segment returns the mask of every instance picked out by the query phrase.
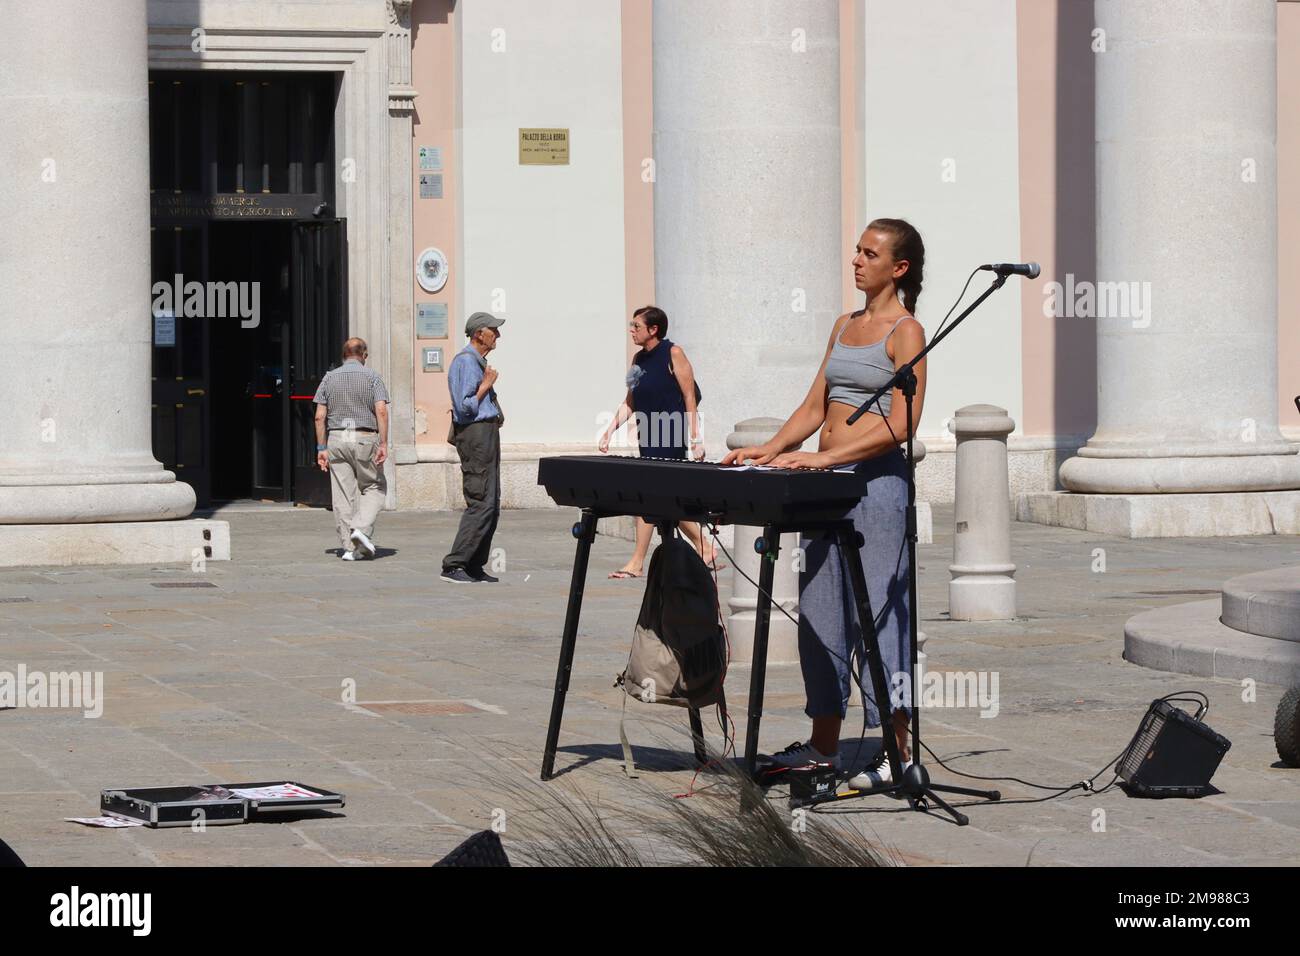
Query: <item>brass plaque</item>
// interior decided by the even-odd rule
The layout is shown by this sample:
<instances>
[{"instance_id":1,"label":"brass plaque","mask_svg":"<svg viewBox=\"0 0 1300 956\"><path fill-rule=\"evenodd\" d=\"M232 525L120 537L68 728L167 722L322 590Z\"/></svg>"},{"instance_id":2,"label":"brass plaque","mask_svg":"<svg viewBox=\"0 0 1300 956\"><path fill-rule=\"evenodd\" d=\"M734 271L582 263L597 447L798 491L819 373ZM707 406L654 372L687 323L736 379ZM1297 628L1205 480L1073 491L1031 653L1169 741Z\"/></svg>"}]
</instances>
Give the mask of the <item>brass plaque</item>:
<instances>
[{"instance_id":1,"label":"brass plaque","mask_svg":"<svg viewBox=\"0 0 1300 956\"><path fill-rule=\"evenodd\" d=\"M535 128L531 129L519 128L519 164L524 165L569 165L569 128Z\"/></svg>"}]
</instances>

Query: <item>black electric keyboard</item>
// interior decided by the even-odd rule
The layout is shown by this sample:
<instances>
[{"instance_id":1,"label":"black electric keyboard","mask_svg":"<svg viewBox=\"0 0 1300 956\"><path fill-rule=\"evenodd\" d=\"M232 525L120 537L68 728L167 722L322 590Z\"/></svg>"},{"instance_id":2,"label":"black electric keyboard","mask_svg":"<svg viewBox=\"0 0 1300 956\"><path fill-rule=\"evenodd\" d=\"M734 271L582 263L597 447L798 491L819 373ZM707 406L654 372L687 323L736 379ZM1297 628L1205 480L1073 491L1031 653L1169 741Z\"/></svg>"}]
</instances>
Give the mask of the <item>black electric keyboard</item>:
<instances>
[{"instance_id":1,"label":"black electric keyboard","mask_svg":"<svg viewBox=\"0 0 1300 956\"><path fill-rule=\"evenodd\" d=\"M848 573L867 647L874 699L887 701L889 692L882 667L873 614L860 559L861 539L848 514L868 492L868 477L849 471L725 467L715 463L609 456L561 456L540 459L538 482L559 505L578 507L583 513L572 529L577 545L551 711L541 769L542 780L552 779L571 670L590 554L600 516L637 515L660 526L661 535L675 534L675 523L683 520L762 527L754 548L768 559L760 561L744 761L750 774L755 770L763 700L774 572L782 532L821 530L834 537L847 560ZM891 724L884 721L881 740L898 780L902 772ZM690 717L697 759L702 765L707 761L700 712L691 708Z\"/></svg>"},{"instance_id":2,"label":"black electric keyboard","mask_svg":"<svg viewBox=\"0 0 1300 956\"><path fill-rule=\"evenodd\" d=\"M539 460L538 481L557 504L589 510L600 516L637 515L652 521L692 521L759 526L805 521L815 522L841 520L868 492L868 478L855 473L826 470L742 468L702 462L595 455L549 457Z\"/></svg>"}]
</instances>

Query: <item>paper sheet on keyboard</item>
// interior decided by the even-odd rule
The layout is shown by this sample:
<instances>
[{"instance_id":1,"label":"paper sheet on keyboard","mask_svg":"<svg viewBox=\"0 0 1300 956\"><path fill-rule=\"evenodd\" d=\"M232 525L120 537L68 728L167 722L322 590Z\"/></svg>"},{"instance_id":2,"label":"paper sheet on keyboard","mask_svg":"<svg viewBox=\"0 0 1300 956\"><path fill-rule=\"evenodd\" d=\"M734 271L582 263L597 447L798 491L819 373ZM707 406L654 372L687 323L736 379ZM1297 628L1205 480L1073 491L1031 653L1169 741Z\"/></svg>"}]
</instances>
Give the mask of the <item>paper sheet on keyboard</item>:
<instances>
[{"instance_id":1,"label":"paper sheet on keyboard","mask_svg":"<svg viewBox=\"0 0 1300 956\"><path fill-rule=\"evenodd\" d=\"M791 469L779 468L769 465L736 465L734 466L729 466L727 470L732 471L761 470L789 470ZM837 472L853 472L857 466L851 464L842 466L829 470ZM807 469L810 470L827 470L825 469Z\"/></svg>"}]
</instances>

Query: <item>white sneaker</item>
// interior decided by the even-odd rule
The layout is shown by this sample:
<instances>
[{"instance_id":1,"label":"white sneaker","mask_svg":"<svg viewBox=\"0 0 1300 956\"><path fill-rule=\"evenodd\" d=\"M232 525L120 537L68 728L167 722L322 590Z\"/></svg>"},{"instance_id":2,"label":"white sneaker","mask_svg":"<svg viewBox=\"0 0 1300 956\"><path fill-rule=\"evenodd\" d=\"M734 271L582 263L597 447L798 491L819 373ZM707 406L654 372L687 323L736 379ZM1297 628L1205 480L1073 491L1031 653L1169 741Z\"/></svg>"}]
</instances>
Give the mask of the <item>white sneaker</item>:
<instances>
[{"instance_id":1,"label":"white sneaker","mask_svg":"<svg viewBox=\"0 0 1300 956\"><path fill-rule=\"evenodd\" d=\"M783 750L763 758L766 769L788 769L799 768L821 763L831 763L837 772L841 769L840 754L824 755L809 744L795 742Z\"/></svg>"},{"instance_id":2,"label":"white sneaker","mask_svg":"<svg viewBox=\"0 0 1300 956\"><path fill-rule=\"evenodd\" d=\"M355 561L362 560L362 554L358 551L344 551L341 557L342 560L347 561Z\"/></svg>"},{"instance_id":3,"label":"white sneaker","mask_svg":"<svg viewBox=\"0 0 1300 956\"><path fill-rule=\"evenodd\" d=\"M366 557L374 558L376 551L375 546L369 537L359 530L353 530L351 534L351 540L358 545Z\"/></svg>"},{"instance_id":4,"label":"white sneaker","mask_svg":"<svg viewBox=\"0 0 1300 956\"><path fill-rule=\"evenodd\" d=\"M875 761L865 769L848 780L847 786L855 790L872 790L893 782L892 771L886 752L881 751ZM904 772L911 764L911 760L904 760L901 765Z\"/></svg>"}]
</instances>

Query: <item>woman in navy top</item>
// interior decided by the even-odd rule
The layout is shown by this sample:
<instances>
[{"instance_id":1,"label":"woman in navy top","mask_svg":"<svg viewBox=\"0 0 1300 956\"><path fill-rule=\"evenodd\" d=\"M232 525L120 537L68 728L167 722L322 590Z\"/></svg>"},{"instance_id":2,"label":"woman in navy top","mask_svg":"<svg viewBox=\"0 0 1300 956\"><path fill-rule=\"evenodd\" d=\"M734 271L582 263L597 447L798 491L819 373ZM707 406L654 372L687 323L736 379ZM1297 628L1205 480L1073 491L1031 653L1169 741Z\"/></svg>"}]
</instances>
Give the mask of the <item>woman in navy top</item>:
<instances>
[{"instance_id":1,"label":"woman in navy top","mask_svg":"<svg viewBox=\"0 0 1300 956\"><path fill-rule=\"evenodd\" d=\"M666 338L668 318L662 309L646 305L635 312L629 326L632 342L640 347L627 376L628 392L621 406L599 440L598 447L602 453L608 452L611 435L630 417L635 418L640 454L644 458L686 460L690 449L692 459L702 460L704 456L697 411L697 391L692 367L683 350ZM653 527L638 517L635 550L631 560L609 576L616 579L640 577L652 535ZM716 551L711 545L706 556L702 543L700 529L696 523L682 522L680 527L711 567L716 567Z\"/></svg>"}]
</instances>

